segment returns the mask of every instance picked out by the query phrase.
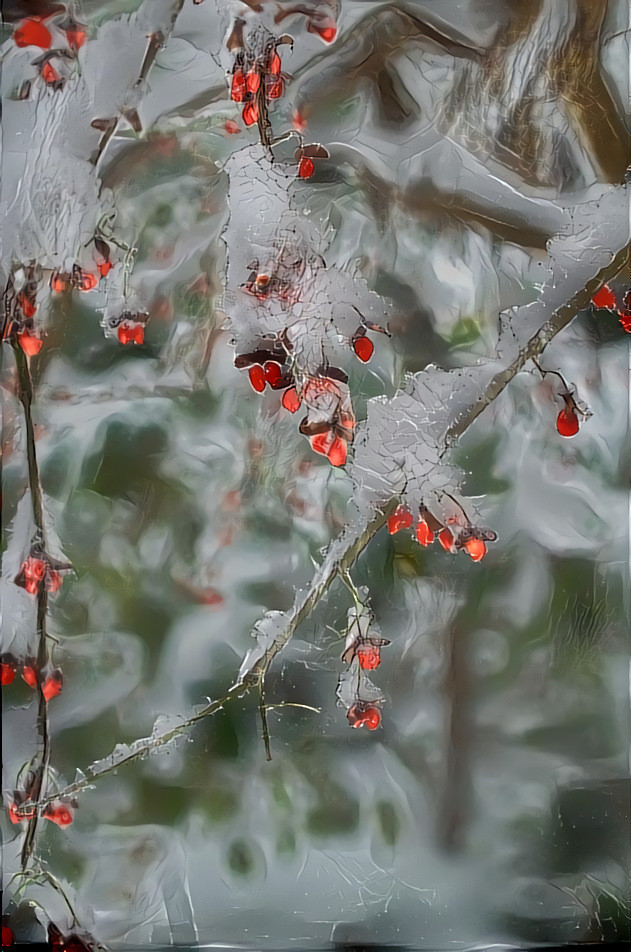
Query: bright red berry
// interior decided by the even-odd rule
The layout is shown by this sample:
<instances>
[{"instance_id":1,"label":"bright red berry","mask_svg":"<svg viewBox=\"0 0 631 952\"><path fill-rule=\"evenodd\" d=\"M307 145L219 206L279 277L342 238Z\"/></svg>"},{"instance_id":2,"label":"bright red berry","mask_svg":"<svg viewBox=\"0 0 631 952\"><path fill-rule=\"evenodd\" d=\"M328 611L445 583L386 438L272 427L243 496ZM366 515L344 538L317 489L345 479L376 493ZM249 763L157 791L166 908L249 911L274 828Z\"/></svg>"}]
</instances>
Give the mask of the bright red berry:
<instances>
[{"instance_id":1,"label":"bright red berry","mask_svg":"<svg viewBox=\"0 0 631 952\"><path fill-rule=\"evenodd\" d=\"M17 297L18 304L19 304L23 314L27 319L33 317L37 309L37 305L31 300L27 296L23 291Z\"/></svg>"},{"instance_id":2,"label":"bright red berry","mask_svg":"<svg viewBox=\"0 0 631 952\"><path fill-rule=\"evenodd\" d=\"M28 331L25 330L17 333L17 338L20 346L23 351L29 358L37 355L43 346L43 340Z\"/></svg>"},{"instance_id":3,"label":"bright red berry","mask_svg":"<svg viewBox=\"0 0 631 952\"><path fill-rule=\"evenodd\" d=\"M112 262L108 261L104 261L97 266L102 278L103 277L106 277L109 272L113 266Z\"/></svg>"},{"instance_id":4,"label":"bright red berry","mask_svg":"<svg viewBox=\"0 0 631 952\"><path fill-rule=\"evenodd\" d=\"M258 107L255 102L249 102L244 106L243 113L243 121L248 126L252 125L258 121L259 115Z\"/></svg>"},{"instance_id":5,"label":"bright red berry","mask_svg":"<svg viewBox=\"0 0 631 952\"><path fill-rule=\"evenodd\" d=\"M0 684L3 686L7 686L14 682L15 675L15 670L12 664L4 662L0 662Z\"/></svg>"},{"instance_id":6,"label":"bright red berry","mask_svg":"<svg viewBox=\"0 0 631 952\"><path fill-rule=\"evenodd\" d=\"M18 47L35 46L44 49L48 49L51 44L51 35L47 28L37 19L28 18L22 21L19 27L14 31L13 36L14 42Z\"/></svg>"},{"instance_id":7,"label":"bright red berry","mask_svg":"<svg viewBox=\"0 0 631 952\"><path fill-rule=\"evenodd\" d=\"M368 644L358 646L356 653L361 668L367 670L375 670L379 665L381 660L380 653L380 648L376 646Z\"/></svg>"},{"instance_id":8,"label":"bright red berry","mask_svg":"<svg viewBox=\"0 0 631 952\"><path fill-rule=\"evenodd\" d=\"M10 927L2 923L2 948L8 948L14 944L14 935Z\"/></svg>"},{"instance_id":9,"label":"bright red berry","mask_svg":"<svg viewBox=\"0 0 631 952\"><path fill-rule=\"evenodd\" d=\"M257 364L250 367L248 372L251 385L254 390L260 393L265 390L266 382L266 377L264 368Z\"/></svg>"},{"instance_id":10,"label":"bright red berry","mask_svg":"<svg viewBox=\"0 0 631 952\"><path fill-rule=\"evenodd\" d=\"M37 684L37 671L33 665L23 665L22 677L29 687L36 690Z\"/></svg>"},{"instance_id":11,"label":"bright red berry","mask_svg":"<svg viewBox=\"0 0 631 952\"><path fill-rule=\"evenodd\" d=\"M417 540L422 546L427 547L434 541L434 534L430 529L427 523L422 519L420 519L417 529Z\"/></svg>"},{"instance_id":12,"label":"bright red berry","mask_svg":"<svg viewBox=\"0 0 631 952\"><path fill-rule=\"evenodd\" d=\"M241 102L244 100L246 91L246 82L242 70L238 69L233 73L231 87L231 99L236 102Z\"/></svg>"},{"instance_id":13,"label":"bright red berry","mask_svg":"<svg viewBox=\"0 0 631 952\"><path fill-rule=\"evenodd\" d=\"M136 345L140 345L144 343L145 330L143 325L138 323L133 323L124 321L119 325L117 335L120 343L126 345L132 343Z\"/></svg>"},{"instance_id":14,"label":"bright red berry","mask_svg":"<svg viewBox=\"0 0 631 952\"><path fill-rule=\"evenodd\" d=\"M368 362L370 359L374 351L374 345L370 339L366 336L358 336L352 340L352 345L357 357L363 362Z\"/></svg>"},{"instance_id":15,"label":"bright red berry","mask_svg":"<svg viewBox=\"0 0 631 952\"><path fill-rule=\"evenodd\" d=\"M84 30L77 24L74 28L67 29L65 30L68 43L71 48L76 51L82 46L83 46L86 40L86 35Z\"/></svg>"},{"instance_id":16,"label":"bright red berry","mask_svg":"<svg viewBox=\"0 0 631 952\"><path fill-rule=\"evenodd\" d=\"M268 71L271 76L279 76L281 71L281 61L278 53L274 50L271 55L269 60Z\"/></svg>"},{"instance_id":17,"label":"bright red berry","mask_svg":"<svg viewBox=\"0 0 631 952\"><path fill-rule=\"evenodd\" d=\"M269 100L275 100L282 97L284 90L284 82L282 78L273 79L270 77L266 77L265 90L266 98Z\"/></svg>"},{"instance_id":18,"label":"bright red berry","mask_svg":"<svg viewBox=\"0 0 631 952\"><path fill-rule=\"evenodd\" d=\"M248 72L245 80L246 90L248 93L255 94L259 88L261 79L260 74L256 68Z\"/></svg>"},{"instance_id":19,"label":"bright red berry","mask_svg":"<svg viewBox=\"0 0 631 952\"><path fill-rule=\"evenodd\" d=\"M631 314L623 314L620 318L620 323L624 331L631 334Z\"/></svg>"},{"instance_id":20,"label":"bright red berry","mask_svg":"<svg viewBox=\"0 0 631 952\"><path fill-rule=\"evenodd\" d=\"M391 535L396 533L404 528L409 528L413 522L412 514L406 506L398 506L394 513L388 518L388 530Z\"/></svg>"},{"instance_id":21,"label":"bright red berry","mask_svg":"<svg viewBox=\"0 0 631 952\"><path fill-rule=\"evenodd\" d=\"M47 702L61 693L63 685L63 678L61 670L57 670L47 677L42 686L42 694Z\"/></svg>"},{"instance_id":22,"label":"bright red berry","mask_svg":"<svg viewBox=\"0 0 631 952\"><path fill-rule=\"evenodd\" d=\"M481 560L487 552L487 548L483 540L474 537L469 539L465 542L464 546L473 561L477 562Z\"/></svg>"},{"instance_id":23,"label":"bright red berry","mask_svg":"<svg viewBox=\"0 0 631 952\"><path fill-rule=\"evenodd\" d=\"M60 74L55 69L50 62L45 62L41 69L41 76L48 85L53 85L61 80Z\"/></svg>"},{"instance_id":24,"label":"bright red berry","mask_svg":"<svg viewBox=\"0 0 631 952\"><path fill-rule=\"evenodd\" d=\"M576 412L566 407L559 414L557 418L556 425L557 430L561 436L568 438L574 436L579 430L579 420Z\"/></svg>"},{"instance_id":25,"label":"bright red berry","mask_svg":"<svg viewBox=\"0 0 631 952\"><path fill-rule=\"evenodd\" d=\"M325 43L329 44L333 42L337 34L337 28L334 20L329 17L323 17L316 22L309 21L307 28L309 32L316 33Z\"/></svg>"},{"instance_id":26,"label":"bright red berry","mask_svg":"<svg viewBox=\"0 0 631 952\"><path fill-rule=\"evenodd\" d=\"M347 445L346 441L338 436L336 436L327 453L327 457L331 465L338 467L345 464L347 457Z\"/></svg>"},{"instance_id":27,"label":"bright red berry","mask_svg":"<svg viewBox=\"0 0 631 952\"><path fill-rule=\"evenodd\" d=\"M62 828L69 826L73 821L73 812L65 805L61 804L56 807L50 804L43 810L43 816L49 820Z\"/></svg>"},{"instance_id":28,"label":"bright red berry","mask_svg":"<svg viewBox=\"0 0 631 952\"><path fill-rule=\"evenodd\" d=\"M224 125L225 131L229 134L239 134L241 130L238 125L234 120L227 120Z\"/></svg>"},{"instance_id":29,"label":"bright red berry","mask_svg":"<svg viewBox=\"0 0 631 952\"><path fill-rule=\"evenodd\" d=\"M289 387L284 393L281 401L284 408L293 414L298 410L301 404L300 398L295 387Z\"/></svg>"},{"instance_id":30,"label":"bright red berry","mask_svg":"<svg viewBox=\"0 0 631 952\"><path fill-rule=\"evenodd\" d=\"M97 285L98 281L96 276L79 268L75 282L78 289L83 292L89 292Z\"/></svg>"},{"instance_id":31,"label":"bright red berry","mask_svg":"<svg viewBox=\"0 0 631 952\"><path fill-rule=\"evenodd\" d=\"M446 551L450 551L453 547L454 539L453 535L449 528L445 527L438 533L438 539L441 545Z\"/></svg>"},{"instance_id":32,"label":"bright red berry","mask_svg":"<svg viewBox=\"0 0 631 952\"><path fill-rule=\"evenodd\" d=\"M610 309L615 309L616 305L616 300L614 292L609 288L607 284L604 284L592 298L592 302L597 308Z\"/></svg>"},{"instance_id":33,"label":"bright red berry","mask_svg":"<svg viewBox=\"0 0 631 952\"><path fill-rule=\"evenodd\" d=\"M273 387L280 379L282 375L282 371L280 365L274 361L267 361L264 367L264 374L266 382L270 384Z\"/></svg>"},{"instance_id":34,"label":"bright red berry","mask_svg":"<svg viewBox=\"0 0 631 952\"><path fill-rule=\"evenodd\" d=\"M298 170L298 176L303 179L307 179L313 175L315 168L314 164L311 158L303 155L300 159Z\"/></svg>"},{"instance_id":35,"label":"bright red berry","mask_svg":"<svg viewBox=\"0 0 631 952\"><path fill-rule=\"evenodd\" d=\"M347 712L347 716L350 726L356 729L365 726L371 731L376 729L381 723L381 713L378 707L372 706L367 706L363 703L359 702L351 707Z\"/></svg>"}]
</instances>

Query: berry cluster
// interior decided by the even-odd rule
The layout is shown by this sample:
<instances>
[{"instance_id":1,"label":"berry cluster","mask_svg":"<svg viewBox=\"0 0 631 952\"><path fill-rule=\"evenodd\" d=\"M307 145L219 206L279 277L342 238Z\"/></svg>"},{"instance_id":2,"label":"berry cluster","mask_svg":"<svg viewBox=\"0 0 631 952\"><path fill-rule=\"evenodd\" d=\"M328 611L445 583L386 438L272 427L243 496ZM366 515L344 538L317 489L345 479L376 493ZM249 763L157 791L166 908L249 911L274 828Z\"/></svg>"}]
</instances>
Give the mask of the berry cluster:
<instances>
[{"instance_id":1,"label":"berry cluster","mask_svg":"<svg viewBox=\"0 0 631 952\"><path fill-rule=\"evenodd\" d=\"M496 541L497 535L493 530L474 526L462 510L462 519L452 516L448 517L445 523L436 518L423 503L419 508L419 513L416 528L416 539L420 545L427 547L437 540L444 550L454 554L462 550L466 551L473 561L478 562L487 554L487 543ZM392 535L405 528L411 528L414 523L414 518L407 505L399 505L388 521L388 531Z\"/></svg>"},{"instance_id":2,"label":"berry cluster","mask_svg":"<svg viewBox=\"0 0 631 952\"><path fill-rule=\"evenodd\" d=\"M381 698L367 678L365 672L374 670L381 664L381 649L391 643L387 639L381 637L376 628L372 614L365 605L358 603L356 607L349 609L347 635L342 660L349 667L340 679L337 692L339 700L347 709L347 719L351 727L356 728L365 727L372 732L381 724Z\"/></svg>"}]
</instances>

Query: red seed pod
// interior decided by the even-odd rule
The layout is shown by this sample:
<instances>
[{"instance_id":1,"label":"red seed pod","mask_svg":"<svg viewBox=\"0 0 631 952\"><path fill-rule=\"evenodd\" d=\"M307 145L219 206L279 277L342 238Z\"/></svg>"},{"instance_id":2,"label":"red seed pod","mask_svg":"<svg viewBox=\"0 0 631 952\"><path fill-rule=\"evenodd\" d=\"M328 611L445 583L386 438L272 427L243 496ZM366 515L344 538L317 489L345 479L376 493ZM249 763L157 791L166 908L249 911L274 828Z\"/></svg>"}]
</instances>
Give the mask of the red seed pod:
<instances>
[{"instance_id":1,"label":"red seed pod","mask_svg":"<svg viewBox=\"0 0 631 952\"><path fill-rule=\"evenodd\" d=\"M616 309L616 300L614 292L610 289L608 285L604 284L592 298L592 302L597 308L608 309Z\"/></svg>"},{"instance_id":2,"label":"red seed pod","mask_svg":"<svg viewBox=\"0 0 631 952\"><path fill-rule=\"evenodd\" d=\"M417 529L417 540L422 546L426 547L433 543L434 539L434 534L430 529L424 519L420 519Z\"/></svg>"},{"instance_id":3,"label":"red seed pod","mask_svg":"<svg viewBox=\"0 0 631 952\"><path fill-rule=\"evenodd\" d=\"M330 17L325 16L318 19L317 21L309 20L307 27L308 32L317 34L326 44L330 44L335 40L337 33L337 29L335 21Z\"/></svg>"},{"instance_id":4,"label":"red seed pod","mask_svg":"<svg viewBox=\"0 0 631 952\"><path fill-rule=\"evenodd\" d=\"M25 294L25 292L20 292L17 296L17 301L25 318L30 319L36 313L37 307L34 301Z\"/></svg>"},{"instance_id":5,"label":"red seed pod","mask_svg":"<svg viewBox=\"0 0 631 952\"><path fill-rule=\"evenodd\" d=\"M568 438L572 437L578 433L579 429L579 421L577 413L572 409L566 406L559 414L557 418L556 425L557 430L561 436Z\"/></svg>"},{"instance_id":6,"label":"red seed pod","mask_svg":"<svg viewBox=\"0 0 631 952\"><path fill-rule=\"evenodd\" d=\"M118 327L117 335L120 343L125 345L130 344L140 345L144 343L145 330L143 324L124 321Z\"/></svg>"},{"instance_id":7,"label":"red seed pod","mask_svg":"<svg viewBox=\"0 0 631 952\"><path fill-rule=\"evenodd\" d=\"M380 652L380 648L371 644L362 644L357 648L356 655L358 659L360 667L365 670L373 670L377 668L381 661Z\"/></svg>"},{"instance_id":8,"label":"red seed pod","mask_svg":"<svg viewBox=\"0 0 631 952\"><path fill-rule=\"evenodd\" d=\"M9 926L2 923L2 948L7 948L13 945L15 940L13 932Z\"/></svg>"},{"instance_id":9,"label":"red seed pod","mask_svg":"<svg viewBox=\"0 0 631 952\"><path fill-rule=\"evenodd\" d=\"M365 726L371 731L376 729L381 723L381 713L378 707L366 705L366 702L357 702L347 711L347 718L351 727L356 729Z\"/></svg>"},{"instance_id":10,"label":"red seed pod","mask_svg":"<svg viewBox=\"0 0 631 952\"><path fill-rule=\"evenodd\" d=\"M63 685L63 678L61 670L55 669L45 680L42 686L42 694L47 702L61 693Z\"/></svg>"},{"instance_id":11,"label":"red seed pod","mask_svg":"<svg viewBox=\"0 0 631 952\"><path fill-rule=\"evenodd\" d=\"M277 77L280 75L281 69L281 61L279 56L276 50L272 50L269 60L268 68L268 72L270 76Z\"/></svg>"},{"instance_id":12,"label":"red seed pod","mask_svg":"<svg viewBox=\"0 0 631 952\"><path fill-rule=\"evenodd\" d=\"M284 90L284 82L281 77L274 79L270 77L266 77L265 84L265 93L267 100L275 100L282 97Z\"/></svg>"},{"instance_id":13,"label":"red seed pod","mask_svg":"<svg viewBox=\"0 0 631 952\"><path fill-rule=\"evenodd\" d=\"M246 91L254 96L260 87L261 77L258 69L252 69L247 74L245 80Z\"/></svg>"},{"instance_id":14,"label":"red seed pod","mask_svg":"<svg viewBox=\"0 0 631 952\"><path fill-rule=\"evenodd\" d=\"M17 336L18 342L23 352L29 357L37 356L43 345L43 340L35 335L26 330L18 332Z\"/></svg>"},{"instance_id":15,"label":"red seed pod","mask_svg":"<svg viewBox=\"0 0 631 952\"><path fill-rule=\"evenodd\" d=\"M73 275L75 287L82 292L89 292L97 285L98 281L97 277L89 272L85 271L80 268L76 268L74 275Z\"/></svg>"},{"instance_id":16,"label":"red seed pod","mask_svg":"<svg viewBox=\"0 0 631 952\"><path fill-rule=\"evenodd\" d=\"M313 175L315 168L314 163L311 158L304 155L300 158L298 170L298 176L303 179L308 179Z\"/></svg>"},{"instance_id":17,"label":"red seed pod","mask_svg":"<svg viewBox=\"0 0 631 952\"><path fill-rule=\"evenodd\" d=\"M31 664L24 664L22 672L22 677L29 687L36 690L38 681L38 673L35 665Z\"/></svg>"},{"instance_id":18,"label":"red seed pod","mask_svg":"<svg viewBox=\"0 0 631 952\"><path fill-rule=\"evenodd\" d=\"M248 126L252 125L258 121L259 115L258 107L255 102L249 102L245 104L242 115L244 123Z\"/></svg>"},{"instance_id":19,"label":"red seed pod","mask_svg":"<svg viewBox=\"0 0 631 952\"><path fill-rule=\"evenodd\" d=\"M442 547L447 551L451 551L453 547L454 542L454 538L452 533L450 529L445 527L438 533L438 539Z\"/></svg>"},{"instance_id":20,"label":"red seed pod","mask_svg":"<svg viewBox=\"0 0 631 952\"><path fill-rule=\"evenodd\" d=\"M284 393L281 401L284 408L293 414L297 412L301 404L301 400L295 387L290 387Z\"/></svg>"},{"instance_id":21,"label":"red seed pod","mask_svg":"<svg viewBox=\"0 0 631 952\"><path fill-rule=\"evenodd\" d=\"M49 804L45 807L42 815L47 819L59 826L60 828L64 828L70 825L73 821L73 812L67 805L63 804L56 806Z\"/></svg>"},{"instance_id":22,"label":"red seed pod","mask_svg":"<svg viewBox=\"0 0 631 952\"><path fill-rule=\"evenodd\" d=\"M338 467L342 466L346 463L347 455L347 441L336 435L327 453L327 457L332 466Z\"/></svg>"},{"instance_id":23,"label":"red seed pod","mask_svg":"<svg viewBox=\"0 0 631 952\"><path fill-rule=\"evenodd\" d=\"M260 393L265 390L266 382L265 372L262 366L256 364L251 367L248 372L251 385L254 390Z\"/></svg>"},{"instance_id":24,"label":"red seed pod","mask_svg":"<svg viewBox=\"0 0 631 952\"><path fill-rule=\"evenodd\" d=\"M15 676L15 663L5 659L0 664L0 684L3 686L7 686L13 683Z\"/></svg>"},{"instance_id":25,"label":"red seed pod","mask_svg":"<svg viewBox=\"0 0 631 952\"><path fill-rule=\"evenodd\" d=\"M389 533L392 535L404 528L409 528L413 522L413 517L407 506L400 505L389 518L387 523Z\"/></svg>"},{"instance_id":26,"label":"red seed pod","mask_svg":"<svg viewBox=\"0 0 631 952\"><path fill-rule=\"evenodd\" d=\"M233 74L232 78L230 95L232 100L236 102L241 102L244 100L246 92L246 83L244 75L241 69L236 69Z\"/></svg>"},{"instance_id":27,"label":"red seed pod","mask_svg":"<svg viewBox=\"0 0 631 952\"><path fill-rule=\"evenodd\" d=\"M282 375L282 370L279 364L272 361L267 361L264 367L264 374L266 382L272 387L279 381Z\"/></svg>"},{"instance_id":28,"label":"red seed pod","mask_svg":"<svg viewBox=\"0 0 631 952\"><path fill-rule=\"evenodd\" d=\"M97 265L99 271L102 277L106 277L113 266L113 263L110 261L105 261Z\"/></svg>"},{"instance_id":29,"label":"red seed pod","mask_svg":"<svg viewBox=\"0 0 631 952\"><path fill-rule=\"evenodd\" d=\"M353 337L352 345L357 357L363 362L368 362L372 356L374 349L374 345L368 337L364 335Z\"/></svg>"},{"instance_id":30,"label":"red seed pod","mask_svg":"<svg viewBox=\"0 0 631 952\"><path fill-rule=\"evenodd\" d=\"M52 39L49 31L39 19L29 18L24 20L13 33L13 39L17 47L36 46L42 49L49 49Z\"/></svg>"},{"instance_id":31,"label":"red seed pod","mask_svg":"<svg viewBox=\"0 0 631 952\"><path fill-rule=\"evenodd\" d=\"M473 536L464 543L464 547L473 561L478 562L487 554L487 548L483 540Z\"/></svg>"},{"instance_id":32,"label":"red seed pod","mask_svg":"<svg viewBox=\"0 0 631 952\"><path fill-rule=\"evenodd\" d=\"M46 61L41 68L41 75L47 85L55 85L61 81L61 76L58 71L54 68L50 62Z\"/></svg>"}]
</instances>

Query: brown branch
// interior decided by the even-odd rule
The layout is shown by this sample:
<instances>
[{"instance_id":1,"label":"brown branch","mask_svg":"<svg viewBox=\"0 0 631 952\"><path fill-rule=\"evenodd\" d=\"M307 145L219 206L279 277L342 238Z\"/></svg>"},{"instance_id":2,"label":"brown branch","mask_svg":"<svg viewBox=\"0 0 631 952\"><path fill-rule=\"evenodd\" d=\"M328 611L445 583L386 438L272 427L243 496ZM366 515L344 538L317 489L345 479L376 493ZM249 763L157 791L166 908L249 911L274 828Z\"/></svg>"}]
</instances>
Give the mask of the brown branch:
<instances>
[{"instance_id":1,"label":"brown branch","mask_svg":"<svg viewBox=\"0 0 631 952\"><path fill-rule=\"evenodd\" d=\"M13 347L17 369L19 398L24 409L29 485L37 541L47 556L41 486L35 443L34 427L32 417L33 386L27 357L18 343L14 340ZM50 758L50 739L47 704L42 688L41 678L37 678L38 707L36 724L41 746L30 763L30 767L33 777L29 792L30 799L35 803L39 803ZM46 622L48 603L48 594L43 583L37 590L37 668L40 673L48 664L48 652ZM27 826L21 854L22 870L26 869L34 848L40 810L36 809Z\"/></svg>"}]
</instances>

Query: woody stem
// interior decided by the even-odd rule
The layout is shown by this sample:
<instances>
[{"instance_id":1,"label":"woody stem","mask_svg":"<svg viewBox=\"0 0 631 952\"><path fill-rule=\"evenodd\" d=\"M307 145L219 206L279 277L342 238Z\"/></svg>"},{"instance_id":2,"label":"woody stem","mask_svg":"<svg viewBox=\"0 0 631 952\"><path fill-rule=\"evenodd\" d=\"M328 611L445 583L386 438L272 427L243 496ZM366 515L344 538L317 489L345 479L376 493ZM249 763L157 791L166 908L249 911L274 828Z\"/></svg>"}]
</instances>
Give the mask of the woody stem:
<instances>
[{"instance_id":1,"label":"woody stem","mask_svg":"<svg viewBox=\"0 0 631 952\"><path fill-rule=\"evenodd\" d=\"M27 357L18 343L14 341L13 346L17 370L19 398L24 409L29 486L37 543L45 550L45 534L41 485L37 460L32 412L33 386ZM40 799L43 785L50 758L50 740L47 703L43 694L41 678L37 677L38 706L36 724L41 746L33 758L29 768L33 775L28 798L36 804ZM40 673L48 664L48 653L46 623L48 604L48 593L42 583L37 589L37 614L36 618L37 650L37 669ZM29 819L21 854L22 870L26 869L34 848L39 816L39 811L35 809L33 816Z\"/></svg>"}]
</instances>

